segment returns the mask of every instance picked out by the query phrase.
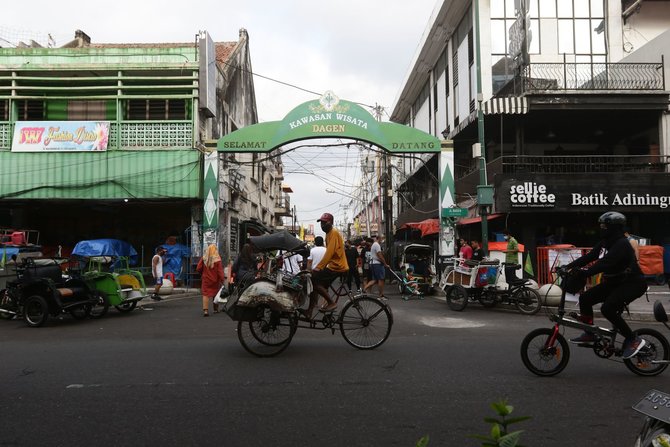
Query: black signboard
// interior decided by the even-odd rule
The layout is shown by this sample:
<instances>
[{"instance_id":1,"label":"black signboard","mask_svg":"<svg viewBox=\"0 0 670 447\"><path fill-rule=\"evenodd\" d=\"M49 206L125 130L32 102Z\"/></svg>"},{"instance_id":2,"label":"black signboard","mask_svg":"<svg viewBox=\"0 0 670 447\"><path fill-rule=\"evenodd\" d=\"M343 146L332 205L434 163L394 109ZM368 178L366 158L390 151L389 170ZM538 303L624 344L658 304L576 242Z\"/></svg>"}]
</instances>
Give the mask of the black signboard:
<instances>
[{"instance_id":1,"label":"black signboard","mask_svg":"<svg viewBox=\"0 0 670 447\"><path fill-rule=\"evenodd\" d=\"M652 212L670 212L670 174L662 173L592 173L576 174L497 174L494 180L496 212L569 212L573 211L594 212L615 209L619 211Z\"/></svg>"}]
</instances>

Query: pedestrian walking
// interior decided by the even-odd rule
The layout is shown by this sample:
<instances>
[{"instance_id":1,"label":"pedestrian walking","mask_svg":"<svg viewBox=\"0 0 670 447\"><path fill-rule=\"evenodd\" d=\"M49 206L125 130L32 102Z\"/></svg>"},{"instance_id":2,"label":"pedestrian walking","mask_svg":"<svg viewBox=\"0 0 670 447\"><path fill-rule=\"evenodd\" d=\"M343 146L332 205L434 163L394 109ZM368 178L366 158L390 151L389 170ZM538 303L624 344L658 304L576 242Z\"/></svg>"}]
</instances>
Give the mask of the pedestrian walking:
<instances>
[{"instance_id":1,"label":"pedestrian walking","mask_svg":"<svg viewBox=\"0 0 670 447\"><path fill-rule=\"evenodd\" d=\"M196 271L201 274L201 285L202 301L203 317L209 316L209 304L218 293L225 281L225 277L220 256L216 245L212 244L207 247L207 249L203 256L197 264ZM213 302L213 312L218 314L219 308L218 303Z\"/></svg>"},{"instance_id":2,"label":"pedestrian walking","mask_svg":"<svg viewBox=\"0 0 670 447\"><path fill-rule=\"evenodd\" d=\"M376 284L379 291L379 297L382 299L386 299L384 292L385 272L385 268L389 266L385 259L380 243L380 238L377 236L370 249L370 263L371 279L364 286L364 291L367 293L372 286Z\"/></svg>"},{"instance_id":3,"label":"pedestrian walking","mask_svg":"<svg viewBox=\"0 0 670 447\"><path fill-rule=\"evenodd\" d=\"M358 251L355 246L354 247L349 239L345 243L345 253L347 261L349 267L349 271L347 275L347 286L351 291L352 282L356 284L356 290L361 290L361 279L358 270L358 263L359 255Z\"/></svg>"},{"instance_id":4,"label":"pedestrian walking","mask_svg":"<svg viewBox=\"0 0 670 447\"><path fill-rule=\"evenodd\" d=\"M159 294L160 289L163 283L163 257L167 253L167 249L162 246L156 247L156 253L152 259L152 275L154 279L154 292L151 296L152 300L159 301L162 299Z\"/></svg>"}]
</instances>

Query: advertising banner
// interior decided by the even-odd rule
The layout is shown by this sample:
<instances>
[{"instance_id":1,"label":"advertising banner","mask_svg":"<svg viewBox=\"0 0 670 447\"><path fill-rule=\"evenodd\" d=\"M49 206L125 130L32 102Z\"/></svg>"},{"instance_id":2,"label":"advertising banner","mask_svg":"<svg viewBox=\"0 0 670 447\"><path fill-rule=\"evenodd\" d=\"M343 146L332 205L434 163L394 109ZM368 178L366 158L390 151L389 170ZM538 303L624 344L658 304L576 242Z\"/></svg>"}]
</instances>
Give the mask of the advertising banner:
<instances>
[{"instance_id":1,"label":"advertising banner","mask_svg":"<svg viewBox=\"0 0 670 447\"><path fill-rule=\"evenodd\" d=\"M107 151L110 127L110 121L18 121L15 126L11 148L11 152L70 152L93 151Z\"/></svg>"}]
</instances>

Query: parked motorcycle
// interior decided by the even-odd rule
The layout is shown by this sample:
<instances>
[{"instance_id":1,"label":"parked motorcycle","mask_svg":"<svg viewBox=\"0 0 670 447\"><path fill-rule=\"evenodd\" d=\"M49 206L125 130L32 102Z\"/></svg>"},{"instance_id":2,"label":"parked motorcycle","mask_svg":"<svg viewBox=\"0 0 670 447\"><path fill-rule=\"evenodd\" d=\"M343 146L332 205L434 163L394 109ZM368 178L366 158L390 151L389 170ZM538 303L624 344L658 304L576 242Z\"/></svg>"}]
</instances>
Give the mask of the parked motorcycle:
<instances>
[{"instance_id":1,"label":"parked motorcycle","mask_svg":"<svg viewBox=\"0 0 670 447\"><path fill-rule=\"evenodd\" d=\"M644 424L635 442L635 447L670 447L670 393L652 389L647 392L637 404L632 408L646 416ZM665 325L670 330L668 323L668 315L660 301L656 301L653 308L655 319Z\"/></svg>"},{"instance_id":2,"label":"parked motorcycle","mask_svg":"<svg viewBox=\"0 0 670 447\"><path fill-rule=\"evenodd\" d=\"M88 287L84 280L63 277L62 270L57 259L43 259L25 258L16 268L17 279L7 283L7 288L0 292L0 312L4 318L12 318L20 315L30 327L39 327L46 323L50 315L56 316L62 313L68 313L77 319L100 316L106 312L108 305L106 299L98 292Z\"/></svg>"}]
</instances>

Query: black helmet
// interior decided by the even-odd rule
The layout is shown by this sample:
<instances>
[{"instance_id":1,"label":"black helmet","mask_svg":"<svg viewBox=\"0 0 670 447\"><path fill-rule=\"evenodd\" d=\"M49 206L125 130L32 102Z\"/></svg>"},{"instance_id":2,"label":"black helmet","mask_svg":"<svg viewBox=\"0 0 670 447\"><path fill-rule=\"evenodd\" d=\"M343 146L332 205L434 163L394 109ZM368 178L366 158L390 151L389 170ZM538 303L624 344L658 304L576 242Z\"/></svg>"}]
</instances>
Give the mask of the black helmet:
<instances>
[{"instance_id":1,"label":"black helmet","mask_svg":"<svg viewBox=\"0 0 670 447\"><path fill-rule=\"evenodd\" d=\"M599 217L598 222L600 224L604 224L608 226L613 225L626 226L626 218L622 213L610 211L603 214Z\"/></svg>"}]
</instances>

